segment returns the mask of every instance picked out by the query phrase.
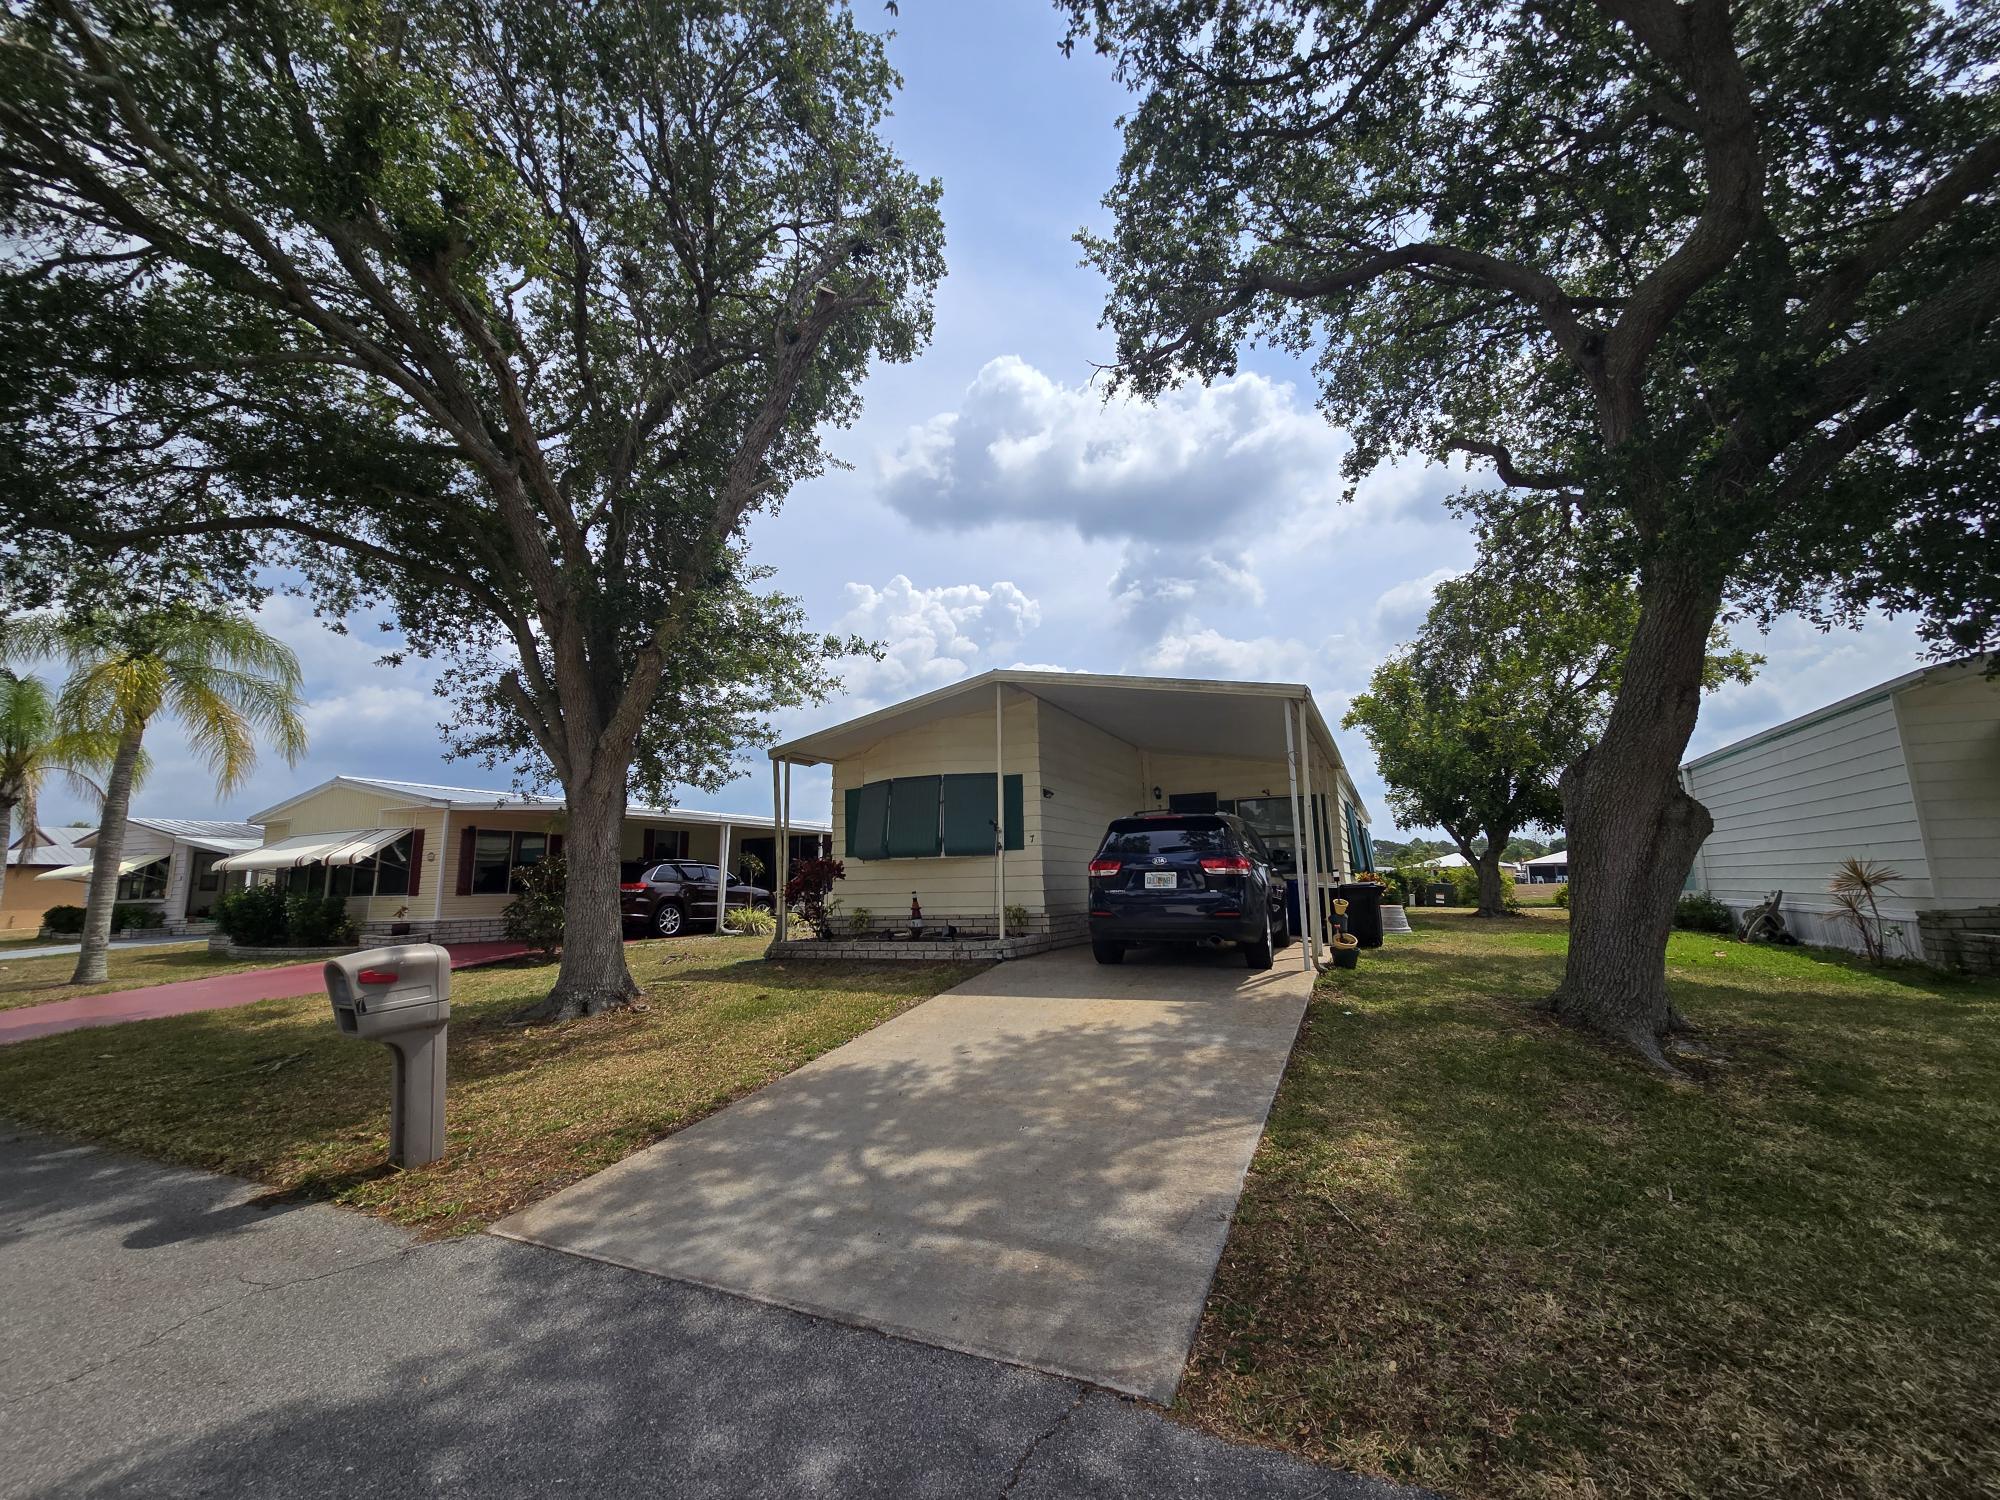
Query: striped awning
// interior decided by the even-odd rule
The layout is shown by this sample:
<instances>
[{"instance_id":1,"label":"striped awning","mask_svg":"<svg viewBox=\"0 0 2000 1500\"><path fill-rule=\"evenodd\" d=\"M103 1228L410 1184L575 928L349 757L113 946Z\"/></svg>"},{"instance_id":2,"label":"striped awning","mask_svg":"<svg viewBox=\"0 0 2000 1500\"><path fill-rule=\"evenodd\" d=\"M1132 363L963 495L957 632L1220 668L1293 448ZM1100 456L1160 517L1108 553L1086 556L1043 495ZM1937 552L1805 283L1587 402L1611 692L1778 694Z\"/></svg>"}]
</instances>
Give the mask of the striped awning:
<instances>
[{"instance_id":1,"label":"striped awning","mask_svg":"<svg viewBox=\"0 0 2000 1500\"><path fill-rule=\"evenodd\" d=\"M346 866L356 865L413 831L407 827L339 831L298 836L217 861L212 868L222 871L269 871L313 865Z\"/></svg>"},{"instance_id":2,"label":"striped awning","mask_svg":"<svg viewBox=\"0 0 2000 1500\"><path fill-rule=\"evenodd\" d=\"M34 876L37 881L61 880L87 882L91 877L94 867L92 861L55 868ZM123 875L157 862L167 856L155 854L121 858L118 872Z\"/></svg>"}]
</instances>

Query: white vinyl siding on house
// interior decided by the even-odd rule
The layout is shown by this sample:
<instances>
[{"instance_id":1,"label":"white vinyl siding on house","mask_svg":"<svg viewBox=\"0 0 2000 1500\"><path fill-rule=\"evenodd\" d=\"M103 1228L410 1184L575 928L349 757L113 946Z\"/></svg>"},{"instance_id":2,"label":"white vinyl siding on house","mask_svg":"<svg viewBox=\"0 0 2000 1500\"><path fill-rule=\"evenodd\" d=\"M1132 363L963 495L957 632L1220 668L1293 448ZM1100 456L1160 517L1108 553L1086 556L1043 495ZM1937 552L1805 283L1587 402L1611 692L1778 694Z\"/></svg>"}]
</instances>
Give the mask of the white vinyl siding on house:
<instances>
[{"instance_id":1,"label":"white vinyl siding on house","mask_svg":"<svg viewBox=\"0 0 2000 1500\"><path fill-rule=\"evenodd\" d=\"M1928 873L1933 899L1925 904L1941 908L1983 906L2000 901L2000 684L1970 670L1916 683L1897 695L1897 715L1928 854Z\"/></svg>"},{"instance_id":2,"label":"white vinyl siding on house","mask_svg":"<svg viewBox=\"0 0 2000 1500\"><path fill-rule=\"evenodd\" d=\"M833 890L844 916L864 908L881 927L905 921L914 890L929 913L939 916L985 916L993 911L994 864L992 855L862 859L846 856L846 792L851 788L895 778L957 774L993 774L995 756L994 715L990 701L980 709L899 731L833 765L833 857L843 860L846 874ZM1002 716L1003 772L1023 779L1024 848L1006 855L1007 902L1040 909L1043 899L1041 832L1043 812L1037 721L1042 704L1027 694L1008 692Z\"/></svg>"},{"instance_id":3,"label":"white vinyl siding on house","mask_svg":"<svg viewBox=\"0 0 2000 1500\"><path fill-rule=\"evenodd\" d=\"M1784 890L1788 910L1831 911L1827 886L1840 862L1852 856L1889 865L1903 873L1894 903L1884 902L1884 914L1905 917L1931 902L1932 890L1916 803L1898 729L1894 698L1886 693L1688 767L1688 790L1709 809L1716 826L1696 858L1696 884L1740 908L1763 900L1772 890Z\"/></svg>"},{"instance_id":4,"label":"white vinyl siding on house","mask_svg":"<svg viewBox=\"0 0 2000 1500\"><path fill-rule=\"evenodd\" d=\"M1039 704L1040 760L1051 797L1030 790L1030 805L1039 805L1043 894L1051 918L1086 915L1088 906L1088 864L1100 846L1109 822L1148 805L1148 790L1141 771L1141 754L1135 747L1051 705Z\"/></svg>"}]
</instances>

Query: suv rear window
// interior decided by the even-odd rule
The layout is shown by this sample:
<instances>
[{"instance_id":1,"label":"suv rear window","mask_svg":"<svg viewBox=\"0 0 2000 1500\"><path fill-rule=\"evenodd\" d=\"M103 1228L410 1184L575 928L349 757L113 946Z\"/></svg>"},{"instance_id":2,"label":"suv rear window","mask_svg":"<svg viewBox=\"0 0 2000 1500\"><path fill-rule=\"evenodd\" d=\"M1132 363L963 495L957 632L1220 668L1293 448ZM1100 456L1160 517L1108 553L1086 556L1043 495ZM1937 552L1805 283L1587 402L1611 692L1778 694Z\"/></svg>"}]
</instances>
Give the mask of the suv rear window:
<instances>
[{"instance_id":1,"label":"suv rear window","mask_svg":"<svg viewBox=\"0 0 2000 1500\"><path fill-rule=\"evenodd\" d=\"M1104 855L1135 856L1183 854L1233 853L1237 848L1231 828L1222 818L1212 815L1183 815L1171 817L1122 819L1111 824L1100 851Z\"/></svg>"}]
</instances>

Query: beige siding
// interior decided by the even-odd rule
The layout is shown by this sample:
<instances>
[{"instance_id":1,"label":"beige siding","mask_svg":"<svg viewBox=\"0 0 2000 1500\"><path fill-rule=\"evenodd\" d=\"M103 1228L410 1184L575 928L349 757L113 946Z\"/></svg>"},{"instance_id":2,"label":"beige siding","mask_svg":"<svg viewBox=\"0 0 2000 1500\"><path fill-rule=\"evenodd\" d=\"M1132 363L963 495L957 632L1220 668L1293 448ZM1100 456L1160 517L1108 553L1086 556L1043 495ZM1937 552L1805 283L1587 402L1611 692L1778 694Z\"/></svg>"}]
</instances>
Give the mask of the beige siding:
<instances>
[{"instance_id":1,"label":"beige siding","mask_svg":"<svg viewBox=\"0 0 2000 1500\"><path fill-rule=\"evenodd\" d=\"M1288 797L1291 792L1289 769L1283 761L1149 754L1143 758L1147 805L1167 806L1166 798L1178 794L1210 792L1225 800L1267 796ZM1324 799L1325 847L1332 852L1330 867L1320 873L1328 877L1346 876L1357 866L1346 835L1342 805L1355 800L1342 774L1315 749L1311 763L1311 787L1315 797ZM1156 804L1151 797L1151 788L1158 785L1163 796Z\"/></svg>"},{"instance_id":2,"label":"beige siding","mask_svg":"<svg viewBox=\"0 0 2000 1500\"><path fill-rule=\"evenodd\" d=\"M833 765L834 858L844 859L846 875L833 891L846 913L866 908L880 924L906 918L913 889L929 914L989 918L994 915L994 870L991 856L914 858L862 861L846 857L845 794L848 788L897 776L992 772L994 768L994 717L991 708L926 724L887 737L863 752ZM1007 852L1006 903L1026 906L1033 914L1045 910L1040 851L1043 813L1037 724L1042 705L1030 696L1009 689L1003 717L1003 774L1023 776L1025 850Z\"/></svg>"},{"instance_id":3,"label":"beige siding","mask_svg":"<svg viewBox=\"0 0 2000 1500\"><path fill-rule=\"evenodd\" d=\"M1924 837L1935 907L2000 905L2000 685L1971 668L1914 685L1898 695L1897 712Z\"/></svg>"},{"instance_id":4,"label":"beige siding","mask_svg":"<svg viewBox=\"0 0 2000 1500\"><path fill-rule=\"evenodd\" d=\"M1042 884L1045 907L1051 916L1073 916L1087 912L1088 862L1100 845L1109 821L1149 805L1149 790L1142 773L1138 749L1044 702L1038 712L1042 782L1054 795L1046 798L1031 788L1029 796L1040 811Z\"/></svg>"},{"instance_id":5,"label":"beige siding","mask_svg":"<svg viewBox=\"0 0 2000 1500\"><path fill-rule=\"evenodd\" d=\"M1931 881L1892 698L1886 694L1688 770L1689 791L1707 806L1716 824L1695 862L1696 884L1739 906L1761 901L1771 890L1785 890L1787 907L1809 912L1831 910L1825 889L1839 863L1851 856L1887 863L1905 874L1894 905L1884 902L1885 915L1903 916L1932 902Z\"/></svg>"}]
</instances>

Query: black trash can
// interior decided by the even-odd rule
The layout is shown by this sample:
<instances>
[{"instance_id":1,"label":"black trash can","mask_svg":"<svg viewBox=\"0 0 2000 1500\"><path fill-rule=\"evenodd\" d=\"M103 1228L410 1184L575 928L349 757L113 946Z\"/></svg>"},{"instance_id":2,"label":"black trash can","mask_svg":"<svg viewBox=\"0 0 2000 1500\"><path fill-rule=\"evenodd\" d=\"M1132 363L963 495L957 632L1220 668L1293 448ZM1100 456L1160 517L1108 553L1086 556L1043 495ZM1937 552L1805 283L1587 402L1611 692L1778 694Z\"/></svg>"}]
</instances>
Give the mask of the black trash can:
<instances>
[{"instance_id":1,"label":"black trash can","mask_svg":"<svg viewBox=\"0 0 2000 1500\"><path fill-rule=\"evenodd\" d=\"M1335 894L1349 903L1345 918L1346 930L1354 936L1362 948L1377 948L1383 945L1383 927L1381 911L1383 887L1371 882L1357 882L1336 887Z\"/></svg>"}]
</instances>

